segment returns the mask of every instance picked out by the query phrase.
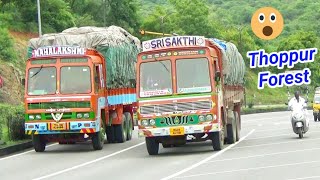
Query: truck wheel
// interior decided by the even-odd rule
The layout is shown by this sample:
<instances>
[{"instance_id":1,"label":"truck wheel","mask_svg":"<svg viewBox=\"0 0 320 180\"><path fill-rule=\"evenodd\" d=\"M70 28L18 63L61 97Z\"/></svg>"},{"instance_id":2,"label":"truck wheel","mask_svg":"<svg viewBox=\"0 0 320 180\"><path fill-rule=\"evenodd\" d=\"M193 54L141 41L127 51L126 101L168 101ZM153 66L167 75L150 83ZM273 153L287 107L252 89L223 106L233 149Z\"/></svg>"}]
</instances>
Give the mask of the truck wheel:
<instances>
[{"instance_id":1,"label":"truck wheel","mask_svg":"<svg viewBox=\"0 0 320 180\"><path fill-rule=\"evenodd\" d=\"M46 143L42 135L32 135L32 139L34 148L36 152L44 152L46 147Z\"/></svg>"},{"instance_id":2,"label":"truck wheel","mask_svg":"<svg viewBox=\"0 0 320 180\"><path fill-rule=\"evenodd\" d=\"M214 150L217 151L221 150L223 148L224 142L224 136L223 131L219 131L221 132L214 132L210 135L212 135L212 145Z\"/></svg>"},{"instance_id":3,"label":"truck wheel","mask_svg":"<svg viewBox=\"0 0 320 180\"><path fill-rule=\"evenodd\" d=\"M232 144L236 142L237 130L236 124L236 120L235 118L232 120L232 124L227 124L227 135L228 143L231 144Z\"/></svg>"},{"instance_id":4,"label":"truck wheel","mask_svg":"<svg viewBox=\"0 0 320 180\"><path fill-rule=\"evenodd\" d=\"M106 131L107 139L108 143L114 143L115 141L115 129L113 125L109 126L106 126Z\"/></svg>"},{"instance_id":5,"label":"truck wheel","mask_svg":"<svg viewBox=\"0 0 320 180\"><path fill-rule=\"evenodd\" d=\"M125 112L124 114L126 118L127 124L128 125L127 128L127 135L126 140L128 140L128 141L132 139L132 130L133 126L131 114L129 112Z\"/></svg>"},{"instance_id":6,"label":"truck wheel","mask_svg":"<svg viewBox=\"0 0 320 180\"><path fill-rule=\"evenodd\" d=\"M145 141L146 139L146 142L147 150L150 156L151 155L157 155L159 150L159 142L156 141L156 138L152 137L146 137Z\"/></svg>"},{"instance_id":7,"label":"truck wheel","mask_svg":"<svg viewBox=\"0 0 320 180\"><path fill-rule=\"evenodd\" d=\"M115 126L115 133L116 137L115 135L116 140L118 143L122 143L126 141L127 135L127 124L126 120L125 115L122 115L122 124L118 125Z\"/></svg>"},{"instance_id":8,"label":"truck wheel","mask_svg":"<svg viewBox=\"0 0 320 180\"><path fill-rule=\"evenodd\" d=\"M95 133L92 138L92 143L94 150L102 150L103 148L105 136L105 132L104 128L101 128L100 131Z\"/></svg>"},{"instance_id":9,"label":"truck wheel","mask_svg":"<svg viewBox=\"0 0 320 180\"><path fill-rule=\"evenodd\" d=\"M234 112L234 114L236 121L236 141L239 141L240 137L240 130L241 132L240 125L240 120L238 112Z\"/></svg>"}]
</instances>

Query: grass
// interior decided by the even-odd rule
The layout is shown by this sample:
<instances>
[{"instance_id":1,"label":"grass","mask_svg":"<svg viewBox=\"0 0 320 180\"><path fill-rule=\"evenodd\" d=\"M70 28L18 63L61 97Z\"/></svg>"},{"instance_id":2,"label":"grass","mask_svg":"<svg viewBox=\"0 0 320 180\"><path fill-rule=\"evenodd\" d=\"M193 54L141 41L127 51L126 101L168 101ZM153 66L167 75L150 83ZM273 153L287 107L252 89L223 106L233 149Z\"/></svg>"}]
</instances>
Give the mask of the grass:
<instances>
[{"instance_id":1,"label":"grass","mask_svg":"<svg viewBox=\"0 0 320 180\"><path fill-rule=\"evenodd\" d=\"M258 75L253 72L254 71L248 70L247 71L247 76L246 74L247 80L246 78L247 83L246 90L246 98L247 104L254 103L254 105L258 105L260 104L264 105L269 104L283 104L288 101L287 100L287 89L286 87L280 88L270 88L265 85L265 89L259 90L257 87L258 79Z\"/></svg>"}]
</instances>

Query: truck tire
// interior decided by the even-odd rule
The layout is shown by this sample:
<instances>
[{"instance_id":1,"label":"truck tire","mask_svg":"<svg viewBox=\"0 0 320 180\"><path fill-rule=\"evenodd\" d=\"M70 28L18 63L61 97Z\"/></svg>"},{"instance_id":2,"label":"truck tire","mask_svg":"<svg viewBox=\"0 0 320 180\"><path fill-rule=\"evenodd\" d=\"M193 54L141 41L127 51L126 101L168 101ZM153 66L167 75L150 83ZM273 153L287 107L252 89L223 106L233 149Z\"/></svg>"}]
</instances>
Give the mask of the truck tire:
<instances>
[{"instance_id":1,"label":"truck tire","mask_svg":"<svg viewBox=\"0 0 320 180\"><path fill-rule=\"evenodd\" d=\"M46 147L46 143L42 135L32 135L32 139L34 150L37 152L44 152Z\"/></svg>"},{"instance_id":2,"label":"truck tire","mask_svg":"<svg viewBox=\"0 0 320 180\"><path fill-rule=\"evenodd\" d=\"M102 150L103 148L105 136L105 132L104 128L101 128L100 131L95 133L92 138L92 143L94 150Z\"/></svg>"},{"instance_id":3,"label":"truck tire","mask_svg":"<svg viewBox=\"0 0 320 180\"><path fill-rule=\"evenodd\" d=\"M126 141L127 137L127 124L125 116L126 115L122 115L122 123L120 125L116 125L115 128L115 136L116 140L118 143L122 143Z\"/></svg>"},{"instance_id":4,"label":"truck tire","mask_svg":"<svg viewBox=\"0 0 320 180\"><path fill-rule=\"evenodd\" d=\"M133 126L131 114L129 112L125 112L124 114L126 118L127 124L127 135L126 140L128 141L132 139L132 130Z\"/></svg>"},{"instance_id":5,"label":"truck tire","mask_svg":"<svg viewBox=\"0 0 320 180\"><path fill-rule=\"evenodd\" d=\"M214 132L210 135L212 135L212 144L213 148L215 151L219 151L219 150L223 149L224 143L224 137L225 139L223 132L224 131L220 131L218 132Z\"/></svg>"},{"instance_id":6,"label":"truck tire","mask_svg":"<svg viewBox=\"0 0 320 180\"><path fill-rule=\"evenodd\" d=\"M235 111L234 114L236 122L236 141L239 141L240 137L240 130L241 132L240 125L240 118L238 112Z\"/></svg>"},{"instance_id":7,"label":"truck tire","mask_svg":"<svg viewBox=\"0 0 320 180\"><path fill-rule=\"evenodd\" d=\"M146 137L145 142L146 140L146 144L147 150L150 156L151 155L158 155L159 149L159 142L157 142L156 138L152 137Z\"/></svg>"},{"instance_id":8,"label":"truck tire","mask_svg":"<svg viewBox=\"0 0 320 180\"><path fill-rule=\"evenodd\" d=\"M236 142L237 131L236 120L237 119L233 118L231 124L227 124L227 139L229 144L232 144Z\"/></svg>"},{"instance_id":9,"label":"truck tire","mask_svg":"<svg viewBox=\"0 0 320 180\"><path fill-rule=\"evenodd\" d=\"M114 143L115 141L115 129L113 125L109 126L106 126L106 131L107 139L108 143Z\"/></svg>"}]
</instances>

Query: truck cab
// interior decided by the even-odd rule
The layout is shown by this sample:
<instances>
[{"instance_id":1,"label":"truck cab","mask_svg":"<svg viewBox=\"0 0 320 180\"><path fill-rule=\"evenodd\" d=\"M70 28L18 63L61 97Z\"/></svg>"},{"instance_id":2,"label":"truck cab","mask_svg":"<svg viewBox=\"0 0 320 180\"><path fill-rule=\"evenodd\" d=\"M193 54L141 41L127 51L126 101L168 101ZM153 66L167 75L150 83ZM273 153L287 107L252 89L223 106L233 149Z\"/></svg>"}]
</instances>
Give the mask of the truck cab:
<instances>
[{"instance_id":1,"label":"truck cab","mask_svg":"<svg viewBox=\"0 0 320 180\"><path fill-rule=\"evenodd\" d=\"M105 134L105 122L100 119L105 119L104 110L106 107L105 74L103 70L105 61L103 57L96 50L70 46L70 47L49 46L39 48L32 51L32 56L26 61L26 77L23 83L25 86L25 130L27 134L32 135L34 147L37 152L44 151L46 142L73 143L91 138L94 149L102 149L103 142Z\"/></svg>"},{"instance_id":2,"label":"truck cab","mask_svg":"<svg viewBox=\"0 0 320 180\"><path fill-rule=\"evenodd\" d=\"M224 78L222 74L223 69L222 64L222 54L219 48L210 43L205 37L199 36L173 36L175 37L160 38L143 42L143 46L144 50L138 55L137 70L138 125L140 137L145 137L147 149L150 156L158 154L159 144L166 148L173 146L185 145L188 142L195 142L211 140L214 150L221 150L224 143L224 138L233 136L236 142L236 133L240 131L239 119L234 119L240 116L240 106L233 106L242 102L241 97L242 88L231 87L226 87L223 82ZM233 124L227 129L228 120L229 115L234 120ZM237 111L238 115L228 113L228 109ZM226 134L228 129L229 135Z\"/></svg>"}]
</instances>

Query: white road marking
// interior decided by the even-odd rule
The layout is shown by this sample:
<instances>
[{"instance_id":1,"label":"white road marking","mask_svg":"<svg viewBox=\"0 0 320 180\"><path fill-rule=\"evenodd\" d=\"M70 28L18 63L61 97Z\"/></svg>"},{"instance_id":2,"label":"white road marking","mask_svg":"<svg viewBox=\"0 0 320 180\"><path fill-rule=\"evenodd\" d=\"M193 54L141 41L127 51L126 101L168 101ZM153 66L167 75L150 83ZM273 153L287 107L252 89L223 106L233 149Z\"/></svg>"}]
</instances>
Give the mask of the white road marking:
<instances>
[{"instance_id":1,"label":"white road marking","mask_svg":"<svg viewBox=\"0 0 320 180\"><path fill-rule=\"evenodd\" d=\"M278 134L270 136L265 136L253 138L249 138L243 141L255 140L259 139L263 139L275 137L286 136L290 136L293 134L291 133L287 133L283 134ZM308 134L311 134L320 133L320 131L315 131L311 132L308 132Z\"/></svg>"},{"instance_id":2,"label":"white road marking","mask_svg":"<svg viewBox=\"0 0 320 180\"><path fill-rule=\"evenodd\" d=\"M276 143L272 143L260 144L256 145L242 146L233 148L233 150L238 149L246 148L255 147L265 146L274 145L282 144L293 143L302 142L311 141L315 141L320 139L320 138L316 138L312 139L301 139L304 141L294 141L296 140L288 141L280 142Z\"/></svg>"},{"instance_id":3,"label":"white road marking","mask_svg":"<svg viewBox=\"0 0 320 180\"><path fill-rule=\"evenodd\" d=\"M34 179L32 180L38 180L47 178L61 174L78 168L94 163L105 159L116 155L129 150L139 146L145 144L145 142L140 143L135 145L122 150L99 158L91 161L89 161L85 163L74 166L70 168L65 169L60 171L58 171L54 173L44 176Z\"/></svg>"},{"instance_id":4,"label":"white road marking","mask_svg":"<svg viewBox=\"0 0 320 180\"><path fill-rule=\"evenodd\" d=\"M274 118L276 117L264 118L258 118L258 117L254 119L242 120L242 123L255 123L256 121L271 120L276 120L281 119L287 117L289 120L290 116L289 117L287 116L277 116L279 117Z\"/></svg>"},{"instance_id":5,"label":"white road marking","mask_svg":"<svg viewBox=\"0 0 320 180\"><path fill-rule=\"evenodd\" d=\"M270 166L266 166L253 168L239 169L227 171L222 171L218 172L208 173L197 174L185 176L177 177L178 178L183 178L194 177L210 175L223 174L227 173L231 173L243 171L258 170L272 168L282 167L291 166L301 165L306 164L319 163L320 161L309 161L307 162L294 163L286 164L276 165Z\"/></svg>"},{"instance_id":6,"label":"white road marking","mask_svg":"<svg viewBox=\"0 0 320 180\"><path fill-rule=\"evenodd\" d=\"M0 159L0 161L3 160L15 157L23 155L28 153L35 152L35 150L31 150L21 153L6 157ZM53 143L55 144L47 145L46 148L52 146L59 144L57 143Z\"/></svg>"},{"instance_id":7,"label":"white road marking","mask_svg":"<svg viewBox=\"0 0 320 180\"><path fill-rule=\"evenodd\" d=\"M256 129L254 129L250 131L247 135L243 137L237 142L216 153L201 161L180 171L169 176L161 179L162 180L167 180L175 177L186 172L190 171L190 170L195 168L220 155L227 151L229 149L233 147L242 141L247 137L252 134L255 130Z\"/></svg>"},{"instance_id":8,"label":"white road marking","mask_svg":"<svg viewBox=\"0 0 320 180\"><path fill-rule=\"evenodd\" d=\"M311 179L315 179L315 178L319 179L320 177L320 176L309 176L311 177L306 177L291 179L286 179L289 180L300 180Z\"/></svg>"},{"instance_id":9,"label":"white road marking","mask_svg":"<svg viewBox=\"0 0 320 180\"><path fill-rule=\"evenodd\" d=\"M205 162L208 163L220 162L227 161L237 160L246 159L260 157L264 157L269 156L285 154L292 153L296 153L300 152L311 151L320 150L320 148L308 148L310 149L305 149L289 151L278 152L274 153L264 154L248 156L242 157L232 158L217 160Z\"/></svg>"},{"instance_id":10,"label":"white road marking","mask_svg":"<svg viewBox=\"0 0 320 180\"><path fill-rule=\"evenodd\" d=\"M293 128L275 128L271 129L257 130L255 131L256 133L261 132L266 132L273 131L286 130L290 130Z\"/></svg>"},{"instance_id":11,"label":"white road marking","mask_svg":"<svg viewBox=\"0 0 320 180\"><path fill-rule=\"evenodd\" d=\"M281 122L277 122L273 124L275 125L287 124L291 124L291 122L290 121L285 121Z\"/></svg>"}]
</instances>

